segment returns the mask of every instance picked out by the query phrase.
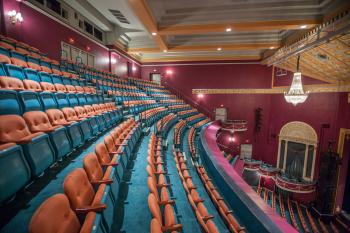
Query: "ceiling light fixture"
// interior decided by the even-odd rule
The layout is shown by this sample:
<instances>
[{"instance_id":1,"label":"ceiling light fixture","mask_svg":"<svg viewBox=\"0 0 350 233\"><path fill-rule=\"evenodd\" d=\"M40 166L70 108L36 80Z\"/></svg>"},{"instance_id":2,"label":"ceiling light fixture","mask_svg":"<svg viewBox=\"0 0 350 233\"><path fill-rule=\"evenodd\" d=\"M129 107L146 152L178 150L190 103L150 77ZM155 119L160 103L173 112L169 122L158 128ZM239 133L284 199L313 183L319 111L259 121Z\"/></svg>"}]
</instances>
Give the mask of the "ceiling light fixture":
<instances>
[{"instance_id":1,"label":"ceiling light fixture","mask_svg":"<svg viewBox=\"0 0 350 233\"><path fill-rule=\"evenodd\" d=\"M295 106L300 103L301 103L305 102L308 97L309 91L305 92L304 92L302 84L301 76L301 72L299 70L300 55L298 55L297 62L297 71L294 73L292 83L288 92L284 92L284 95L285 99L288 103L292 103Z\"/></svg>"},{"instance_id":2,"label":"ceiling light fixture","mask_svg":"<svg viewBox=\"0 0 350 233\"><path fill-rule=\"evenodd\" d=\"M155 36L158 34L156 32L152 32L152 35Z\"/></svg>"},{"instance_id":3,"label":"ceiling light fixture","mask_svg":"<svg viewBox=\"0 0 350 233\"><path fill-rule=\"evenodd\" d=\"M274 49L276 47L272 46L268 49Z\"/></svg>"},{"instance_id":4,"label":"ceiling light fixture","mask_svg":"<svg viewBox=\"0 0 350 233\"><path fill-rule=\"evenodd\" d=\"M301 24L300 29L306 29L307 27L307 25L302 25Z\"/></svg>"},{"instance_id":5,"label":"ceiling light fixture","mask_svg":"<svg viewBox=\"0 0 350 233\"><path fill-rule=\"evenodd\" d=\"M205 96L202 94L198 94L198 98L203 98Z\"/></svg>"},{"instance_id":6,"label":"ceiling light fixture","mask_svg":"<svg viewBox=\"0 0 350 233\"><path fill-rule=\"evenodd\" d=\"M226 28L226 32L231 32L233 30L230 28Z\"/></svg>"},{"instance_id":7,"label":"ceiling light fixture","mask_svg":"<svg viewBox=\"0 0 350 233\"><path fill-rule=\"evenodd\" d=\"M220 47L216 49L219 51L221 51L223 49Z\"/></svg>"},{"instance_id":8,"label":"ceiling light fixture","mask_svg":"<svg viewBox=\"0 0 350 233\"><path fill-rule=\"evenodd\" d=\"M163 52L167 52L167 50L163 50Z\"/></svg>"}]
</instances>

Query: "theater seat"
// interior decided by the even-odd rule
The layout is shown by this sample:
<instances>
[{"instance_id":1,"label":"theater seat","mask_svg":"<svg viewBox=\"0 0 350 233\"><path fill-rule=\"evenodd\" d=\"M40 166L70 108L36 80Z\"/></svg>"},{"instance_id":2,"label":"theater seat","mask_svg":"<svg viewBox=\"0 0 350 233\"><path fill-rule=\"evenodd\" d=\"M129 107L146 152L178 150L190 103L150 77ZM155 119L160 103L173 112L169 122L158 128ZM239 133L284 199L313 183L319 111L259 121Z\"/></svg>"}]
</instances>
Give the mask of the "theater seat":
<instances>
[{"instance_id":1,"label":"theater seat","mask_svg":"<svg viewBox=\"0 0 350 233\"><path fill-rule=\"evenodd\" d=\"M101 233L105 233L105 230L101 221L100 213L91 212L87 213L82 225L81 225L79 220L75 212L70 208L70 204L68 198L63 194L57 194L44 201L34 213L29 224L28 233L88 233L92 232Z\"/></svg>"},{"instance_id":2,"label":"theater seat","mask_svg":"<svg viewBox=\"0 0 350 233\"><path fill-rule=\"evenodd\" d=\"M89 116L94 116L96 117L99 128L100 131L104 131L106 128L107 127L106 124L105 120L101 114L95 113L94 109L89 105L84 105L84 108L86 112Z\"/></svg>"},{"instance_id":3,"label":"theater seat","mask_svg":"<svg viewBox=\"0 0 350 233\"><path fill-rule=\"evenodd\" d=\"M55 151L56 160L62 159L61 158L71 152L72 148L66 128L58 125L54 126L50 123L49 119L46 113L41 111L32 111L30 112L26 112L23 116L29 128L32 133L42 132L47 133L50 137L51 142Z\"/></svg>"},{"instance_id":4,"label":"theater seat","mask_svg":"<svg viewBox=\"0 0 350 233\"><path fill-rule=\"evenodd\" d=\"M53 93L44 91L46 92L43 92L39 93L41 102L43 107L43 110L53 109L57 109L57 102Z\"/></svg>"},{"instance_id":5,"label":"theater seat","mask_svg":"<svg viewBox=\"0 0 350 233\"><path fill-rule=\"evenodd\" d=\"M105 144L103 143L98 143L95 148L95 153L97 157L99 162L103 167L112 166L117 167L118 176L121 177L123 176L123 171L122 166L118 166L119 157L118 154L110 154Z\"/></svg>"},{"instance_id":6,"label":"theater seat","mask_svg":"<svg viewBox=\"0 0 350 233\"><path fill-rule=\"evenodd\" d=\"M169 204L164 205L163 212L163 214L161 210L155 196L151 193L148 197L148 204L150 211L152 215L158 222L162 224L162 229L164 229L164 231L178 231L182 230L182 226L181 224L177 224L172 206Z\"/></svg>"},{"instance_id":7,"label":"theater seat","mask_svg":"<svg viewBox=\"0 0 350 233\"><path fill-rule=\"evenodd\" d=\"M46 112L50 121L53 126L64 126L67 128L69 135L72 149L73 148L75 148L79 146L83 143L83 135L81 131L79 123L78 123L74 121L67 121L65 118L63 112L58 109L47 109Z\"/></svg>"},{"instance_id":8,"label":"theater seat","mask_svg":"<svg viewBox=\"0 0 350 233\"><path fill-rule=\"evenodd\" d=\"M0 204L9 199L18 191L23 187L30 181L31 175L29 165L28 165L23 153L22 148L14 143L6 143L0 145Z\"/></svg>"},{"instance_id":9,"label":"theater seat","mask_svg":"<svg viewBox=\"0 0 350 233\"><path fill-rule=\"evenodd\" d=\"M23 80L23 83L26 90L31 91L38 92L42 92L42 89L39 83L39 82L33 80L25 79L27 80Z\"/></svg>"},{"instance_id":10,"label":"theater seat","mask_svg":"<svg viewBox=\"0 0 350 233\"><path fill-rule=\"evenodd\" d=\"M22 107L21 105L16 91L12 90L0 90L0 115L16 114L18 115L22 114Z\"/></svg>"},{"instance_id":11,"label":"theater seat","mask_svg":"<svg viewBox=\"0 0 350 233\"><path fill-rule=\"evenodd\" d=\"M67 121L75 121L79 123L81 130L81 131L83 134L84 141L85 141L89 140L92 136L92 130L90 126L88 121L85 119L80 119L77 115L73 108L70 108L66 107L68 108L63 108L62 111Z\"/></svg>"},{"instance_id":12,"label":"theater seat","mask_svg":"<svg viewBox=\"0 0 350 233\"><path fill-rule=\"evenodd\" d=\"M85 110L84 107L80 106L75 106L74 109L76 113L80 120L81 119L87 119L92 130L92 134L95 135L97 135L99 133L99 129L96 117L92 116L93 115L88 115Z\"/></svg>"},{"instance_id":13,"label":"theater seat","mask_svg":"<svg viewBox=\"0 0 350 233\"><path fill-rule=\"evenodd\" d=\"M90 182L86 173L83 168L77 168L67 175L64 181L63 185L64 191L68 198L72 209L81 214L86 213L92 211L102 213L103 218L106 223L106 227L109 231L113 222L114 218L114 212L113 199L112 194L108 185L104 184L100 184L95 192Z\"/></svg>"},{"instance_id":14,"label":"theater seat","mask_svg":"<svg viewBox=\"0 0 350 233\"><path fill-rule=\"evenodd\" d=\"M84 157L83 162L83 166L86 173L90 182L94 185L97 185L105 183L110 185L112 193L113 193L114 200L117 200L118 196L120 179L115 171L116 171L114 167L110 166L108 166L103 169L99 162L97 157L95 154L91 153Z\"/></svg>"},{"instance_id":15,"label":"theater seat","mask_svg":"<svg viewBox=\"0 0 350 233\"><path fill-rule=\"evenodd\" d=\"M29 164L31 169L32 175L37 176L39 175L53 163L55 159L54 151L53 149L48 135L40 132L36 133L31 133L26 124L24 119L20 116L16 115L0 115L0 143L15 143L19 144L23 147L24 153Z\"/></svg>"},{"instance_id":16,"label":"theater seat","mask_svg":"<svg viewBox=\"0 0 350 233\"><path fill-rule=\"evenodd\" d=\"M9 90L21 91L24 90L24 86L22 80L20 80L16 78L4 76L0 76L0 89Z\"/></svg>"},{"instance_id":17,"label":"theater seat","mask_svg":"<svg viewBox=\"0 0 350 233\"><path fill-rule=\"evenodd\" d=\"M34 111L38 111L43 110L42 104L38 93L33 91L28 90L23 91L19 92L19 97L21 101L23 112Z\"/></svg>"}]
</instances>

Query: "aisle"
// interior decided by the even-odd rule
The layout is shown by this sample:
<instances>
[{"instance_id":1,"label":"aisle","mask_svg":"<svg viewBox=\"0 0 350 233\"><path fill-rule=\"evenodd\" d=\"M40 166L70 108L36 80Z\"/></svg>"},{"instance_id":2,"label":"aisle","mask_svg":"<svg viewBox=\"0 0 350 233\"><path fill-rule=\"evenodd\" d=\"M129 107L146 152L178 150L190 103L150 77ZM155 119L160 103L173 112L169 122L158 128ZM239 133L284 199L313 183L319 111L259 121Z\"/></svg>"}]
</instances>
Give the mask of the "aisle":
<instances>
[{"instance_id":1,"label":"aisle","mask_svg":"<svg viewBox=\"0 0 350 233\"><path fill-rule=\"evenodd\" d=\"M174 126L170 131L167 138L168 143L168 147L166 151L166 160L168 171L170 182L173 185L171 186L173 193L174 198L175 196L176 207L177 213L180 217L179 221L183 226L184 232L189 233L200 233L201 231L200 227L198 223L191 207L189 203L184 189L176 167L175 160L174 161L172 146L173 148L173 136Z\"/></svg>"},{"instance_id":2,"label":"aisle","mask_svg":"<svg viewBox=\"0 0 350 233\"><path fill-rule=\"evenodd\" d=\"M152 217L148 207L148 203L147 200L149 192L147 184L147 174L146 170L147 162L147 153L150 134L141 138L141 142L137 151L134 155L135 160L131 161L125 175L120 187L119 196L116 208L116 215L114 224L113 224L111 232L115 233L118 232L143 233L149 232L149 225Z\"/></svg>"},{"instance_id":3,"label":"aisle","mask_svg":"<svg viewBox=\"0 0 350 233\"><path fill-rule=\"evenodd\" d=\"M183 140L183 146L182 150L185 154L187 159L187 168L189 169L189 173L191 174L193 182L197 188L197 192L199 193L200 197L204 199L205 201L204 203L209 213L214 216L213 220L217 227L220 233L221 232L229 232L229 231L222 219L213 203L210 198L210 197L207 192L192 163L191 160L188 142L188 138L189 130L186 130L185 133Z\"/></svg>"}]
</instances>

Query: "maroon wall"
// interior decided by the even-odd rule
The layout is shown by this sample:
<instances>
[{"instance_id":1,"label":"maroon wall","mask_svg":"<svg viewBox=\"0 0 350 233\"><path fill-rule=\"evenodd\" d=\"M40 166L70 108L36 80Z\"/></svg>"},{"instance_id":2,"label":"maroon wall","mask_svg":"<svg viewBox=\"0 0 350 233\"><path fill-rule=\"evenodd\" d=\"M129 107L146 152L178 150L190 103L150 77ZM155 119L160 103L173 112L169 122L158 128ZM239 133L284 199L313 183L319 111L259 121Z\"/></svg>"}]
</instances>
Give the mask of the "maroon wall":
<instances>
[{"instance_id":1,"label":"maroon wall","mask_svg":"<svg viewBox=\"0 0 350 233\"><path fill-rule=\"evenodd\" d=\"M68 43L70 38L74 39L74 43L71 44L78 48L86 51L88 46L90 48L89 52L95 55L95 64L96 68L108 71L112 68L112 71L123 77L128 77L127 70L127 62L134 62L124 55L123 55L118 51L112 53L118 57L117 63L110 66L110 58L109 49L94 42L84 36L46 16L26 5L13 0L3 0L3 11L6 15L7 11L13 10L20 11L24 19L24 21L20 24L12 25L9 21L8 17L5 16L5 23L1 31L7 35L16 39L24 42L39 49L53 59L59 60L61 55L61 41ZM140 71L141 69L139 65L135 63L134 65L138 69L129 74L131 75L129 76L140 77Z\"/></svg>"},{"instance_id":2,"label":"maroon wall","mask_svg":"<svg viewBox=\"0 0 350 233\"><path fill-rule=\"evenodd\" d=\"M228 119L240 119L248 121L248 132L235 133L236 140L232 146L236 147L243 143L253 143L253 156L257 159L261 159L270 164L276 164L278 145L278 134L283 125L292 121L302 121L312 126L318 134L318 138L321 144L319 148L325 150L329 141L334 141L336 146L340 127L345 127L350 128L350 105L347 101L347 93L333 93L311 94L305 103L296 106L286 103L282 94L232 94L206 95L201 99L192 94L192 89L199 88L270 88L272 83L272 69L268 67L258 64L226 64L214 65L204 64L182 65L178 64L168 65L163 64L159 65L154 64L150 66L143 66L141 75L142 79L150 79L150 73L159 73L163 74L162 82L167 85L179 90L188 97L202 105L212 113L216 107L224 106L228 108ZM259 107L262 107L262 126L261 131L257 134L254 132L255 120L254 110ZM292 73L287 73L289 74L276 82L278 86L290 85L292 78ZM304 83L309 84L318 84L323 82L304 77ZM226 137L221 137L220 142L224 144L229 142ZM323 124L329 124L330 128L321 129ZM167 75L165 71L170 70L174 73ZM317 164L315 177L317 178Z\"/></svg>"}]
</instances>

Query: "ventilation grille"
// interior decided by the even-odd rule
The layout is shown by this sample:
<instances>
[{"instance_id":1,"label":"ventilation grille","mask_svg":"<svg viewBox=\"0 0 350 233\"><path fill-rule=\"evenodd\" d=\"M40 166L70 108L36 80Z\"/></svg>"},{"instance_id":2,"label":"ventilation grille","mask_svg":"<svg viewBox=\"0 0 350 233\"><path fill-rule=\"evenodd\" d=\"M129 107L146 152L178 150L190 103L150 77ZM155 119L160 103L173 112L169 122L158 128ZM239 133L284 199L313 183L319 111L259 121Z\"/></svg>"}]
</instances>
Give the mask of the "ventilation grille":
<instances>
[{"instance_id":1,"label":"ventilation grille","mask_svg":"<svg viewBox=\"0 0 350 233\"><path fill-rule=\"evenodd\" d=\"M130 23L126 18L119 10L115 10L109 9L110 12L122 23L126 24L130 24Z\"/></svg>"}]
</instances>

